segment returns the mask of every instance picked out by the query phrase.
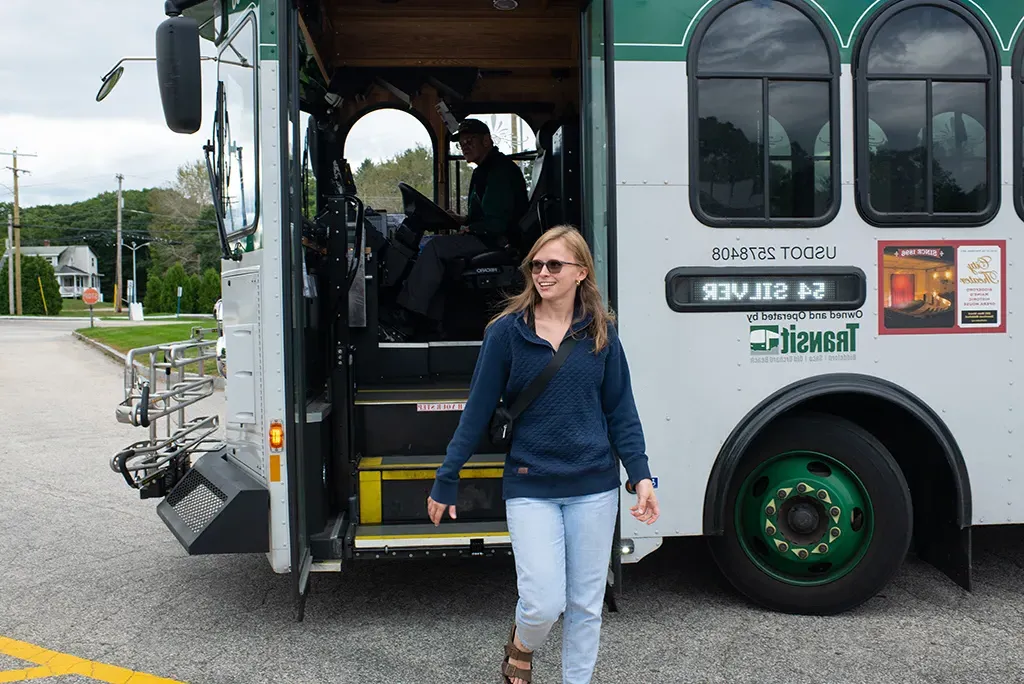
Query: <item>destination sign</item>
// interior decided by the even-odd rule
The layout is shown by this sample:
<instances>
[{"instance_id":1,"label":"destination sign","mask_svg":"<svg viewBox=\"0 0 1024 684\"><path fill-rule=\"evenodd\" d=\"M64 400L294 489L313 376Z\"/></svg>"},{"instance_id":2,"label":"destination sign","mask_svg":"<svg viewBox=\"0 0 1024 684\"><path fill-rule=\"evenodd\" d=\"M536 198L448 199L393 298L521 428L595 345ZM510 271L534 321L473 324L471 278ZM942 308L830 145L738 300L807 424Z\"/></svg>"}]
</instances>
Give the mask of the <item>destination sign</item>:
<instances>
[{"instance_id":1,"label":"destination sign","mask_svg":"<svg viewBox=\"0 0 1024 684\"><path fill-rule=\"evenodd\" d=\"M791 268L778 269L726 268L680 268L670 272L666 279L668 304L674 311L740 311L826 309L856 309L863 305L866 294L865 275L858 269L821 267L809 269Z\"/></svg>"}]
</instances>

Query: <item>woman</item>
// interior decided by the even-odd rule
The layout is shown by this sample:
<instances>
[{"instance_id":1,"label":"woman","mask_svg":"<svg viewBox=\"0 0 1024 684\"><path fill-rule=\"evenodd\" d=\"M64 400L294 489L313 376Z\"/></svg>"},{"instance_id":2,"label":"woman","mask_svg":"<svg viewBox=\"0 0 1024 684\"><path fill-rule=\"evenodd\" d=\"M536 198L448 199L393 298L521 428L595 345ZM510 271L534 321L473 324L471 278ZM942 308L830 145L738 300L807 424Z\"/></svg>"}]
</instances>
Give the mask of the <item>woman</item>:
<instances>
[{"instance_id":1,"label":"woman","mask_svg":"<svg viewBox=\"0 0 1024 684\"><path fill-rule=\"evenodd\" d=\"M636 519L651 525L659 516L624 352L598 289L589 247L576 229L562 225L543 233L524 262L528 284L488 326L470 387L467 403L427 501L429 517L438 526L446 509L455 520L459 471L474 451L502 395L513 399L545 368L562 343L571 337L577 342L539 396L517 417L502 479L508 525L516 563L519 599L501 670L505 683L517 684L531 682L532 651L542 645L555 621L564 612L562 657L564 683L589 682L597 659L607 571L618 507L620 475L616 451L639 498L630 511Z\"/></svg>"}]
</instances>

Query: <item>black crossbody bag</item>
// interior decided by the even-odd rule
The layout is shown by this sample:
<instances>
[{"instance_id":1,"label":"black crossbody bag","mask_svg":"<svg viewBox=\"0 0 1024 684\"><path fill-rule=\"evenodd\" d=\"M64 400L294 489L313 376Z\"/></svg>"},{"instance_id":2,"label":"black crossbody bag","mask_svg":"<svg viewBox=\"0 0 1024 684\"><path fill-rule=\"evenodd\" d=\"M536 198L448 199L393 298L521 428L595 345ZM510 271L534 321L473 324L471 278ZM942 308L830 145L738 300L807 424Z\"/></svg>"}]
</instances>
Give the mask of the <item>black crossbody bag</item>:
<instances>
[{"instance_id":1,"label":"black crossbody bag","mask_svg":"<svg viewBox=\"0 0 1024 684\"><path fill-rule=\"evenodd\" d=\"M499 404L492 416L489 429L490 440L497 447L507 453L511 446L514 422L523 411L537 398L571 352L576 343L576 339L570 337L563 341L557 352L545 368L520 394L510 408L506 408L503 404Z\"/></svg>"}]
</instances>

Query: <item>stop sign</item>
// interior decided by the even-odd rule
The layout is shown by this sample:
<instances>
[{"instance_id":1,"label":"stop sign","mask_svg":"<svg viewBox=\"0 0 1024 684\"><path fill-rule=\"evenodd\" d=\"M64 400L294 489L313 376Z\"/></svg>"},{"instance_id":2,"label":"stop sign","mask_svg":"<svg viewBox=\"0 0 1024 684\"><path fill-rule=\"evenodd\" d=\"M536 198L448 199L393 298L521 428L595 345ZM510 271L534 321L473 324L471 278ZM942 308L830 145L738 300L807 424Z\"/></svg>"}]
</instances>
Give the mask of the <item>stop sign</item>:
<instances>
[{"instance_id":1,"label":"stop sign","mask_svg":"<svg viewBox=\"0 0 1024 684\"><path fill-rule=\"evenodd\" d=\"M90 287L84 290L82 296L82 300L86 305L91 306L95 304L100 300L100 292L95 288Z\"/></svg>"}]
</instances>

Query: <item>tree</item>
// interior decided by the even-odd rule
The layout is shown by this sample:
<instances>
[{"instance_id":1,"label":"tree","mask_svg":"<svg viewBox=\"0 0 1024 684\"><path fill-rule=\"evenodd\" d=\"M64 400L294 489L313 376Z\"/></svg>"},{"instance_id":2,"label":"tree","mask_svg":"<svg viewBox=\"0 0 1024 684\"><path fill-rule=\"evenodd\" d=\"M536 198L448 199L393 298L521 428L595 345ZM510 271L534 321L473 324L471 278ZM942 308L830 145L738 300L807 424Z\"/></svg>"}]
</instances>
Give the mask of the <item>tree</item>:
<instances>
[{"instance_id":1,"label":"tree","mask_svg":"<svg viewBox=\"0 0 1024 684\"><path fill-rule=\"evenodd\" d=\"M87 245L97 257L98 269L102 275L101 290L106 301L112 301L116 270L116 214L117 210L116 191L102 193L90 199L64 205L39 205L23 209L21 214L22 246L42 245L45 239L55 246ZM124 207L122 218L123 241L127 243L134 239L141 243L148 240L151 217L147 214L150 190L126 190L123 194ZM140 282L144 280L150 262L145 250L139 250L137 262ZM125 250L123 254L124 279L131 278L131 251Z\"/></svg>"},{"instance_id":2,"label":"tree","mask_svg":"<svg viewBox=\"0 0 1024 684\"><path fill-rule=\"evenodd\" d=\"M378 164L367 158L354 172L353 176L359 195L366 205L380 211L403 213L403 208L398 183L403 181L428 197L433 197L433 153L422 144L418 145Z\"/></svg>"},{"instance_id":3,"label":"tree","mask_svg":"<svg viewBox=\"0 0 1024 684\"><path fill-rule=\"evenodd\" d=\"M161 309L166 312L176 312L178 307L177 292L178 287L182 287L184 297L184 289L187 279L187 275L181 263L176 263L168 270L163 279L163 295L161 299Z\"/></svg>"},{"instance_id":4,"label":"tree","mask_svg":"<svg viewBox=\"0 0 1024 684\"><path fill-rule=\"evenodd\" d=\"M22 308L24 315L59 315L62 309L63 302L54 270L49 261L41 257L22 257L21 268ZM7 313L9 309L7 286L0 288L0 312ZM0 272L0 282L7 284L10 261L6 261Z\"/></svg>"},{"instance_id":5,"label":"tree","mask_svg":"<svg viewBox=\"0 0 1024 684\"><path fill-rule=\"evenodd\" d=\"M212 268L207 268L204 272L199 290L198 303L198 313L212 313L215 303L221 296L221 288L220 277L217 271Z\"/></svg>"},{"instance_id":6,"label":"tree","mask_svg":"<svg viewBox=\"0 0 1024 684\"><path fill-rule=\"evenodd\" d=\"M157 313L163 311L164 289L164 285L161 277L151 270L146 285L146 290L143 305L146 312L151 313Z\"/></svg>"},{"instance_id":7,"label":"tree","mask_svg":"<svg viewBox=\"0 0 1024 684\"><path fill-rule=\"evenodd\" d=\"M150 212L154 215L151 230L159 242L153 246L153 258L158 271L162 273L177 263L181 263L187 273L200 273L203 267L219 260L219 238L217 234L216 220L205 162L195 161L178 167L174 181L167 187L150 191Z\"/></svg>"},{"instance_id":8,"label":"tree","mask_svg":"<svg viewBox=\"0 0 1024 684\"><path fill-rule=\"evenodd\" d=\"M183 288L181 304L181 313L198 313L198 299L201 280L199 276L195 274L187 275Z\"/></svg>"}]
</instances>

